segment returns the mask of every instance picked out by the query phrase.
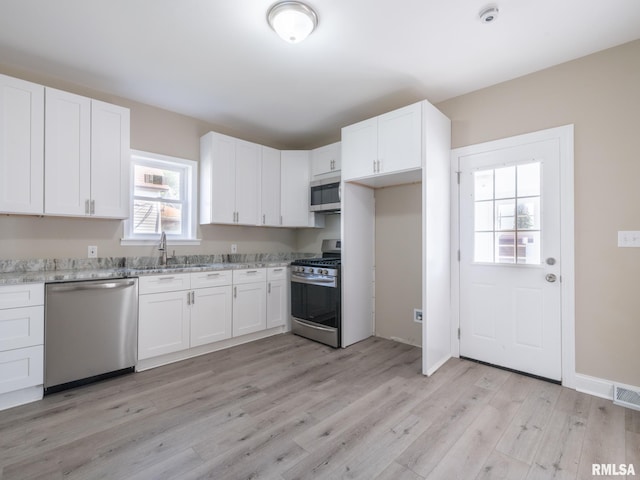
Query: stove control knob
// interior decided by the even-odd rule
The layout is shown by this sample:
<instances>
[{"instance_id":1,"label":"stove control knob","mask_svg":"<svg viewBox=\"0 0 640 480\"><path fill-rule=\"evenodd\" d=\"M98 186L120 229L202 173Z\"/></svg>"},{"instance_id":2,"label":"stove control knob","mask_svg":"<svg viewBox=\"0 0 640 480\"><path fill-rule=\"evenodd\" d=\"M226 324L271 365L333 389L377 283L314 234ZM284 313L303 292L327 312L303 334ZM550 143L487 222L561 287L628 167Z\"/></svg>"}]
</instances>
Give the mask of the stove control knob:
<instances>
[{"instance_id":1,"label":"stove control knob","mask_svg":"<svg viewBox=\"0 0 640 480\"><path fill-rule=\"evenodd\" d=\"M328 273L328 270L327 269L323 269L321 273L325 275L329 274Z\"/></svg>"},{"instance_id":2,"label":"stove control knob","mask_svg":"<svg viewBox=\"0 0 640 480\"><path fill-rule=\"evenodd\" d=\"M315 270L311 267L309 267L306 271L309 273L313 273L314 271Z\"/></svg>"}]
</instances>

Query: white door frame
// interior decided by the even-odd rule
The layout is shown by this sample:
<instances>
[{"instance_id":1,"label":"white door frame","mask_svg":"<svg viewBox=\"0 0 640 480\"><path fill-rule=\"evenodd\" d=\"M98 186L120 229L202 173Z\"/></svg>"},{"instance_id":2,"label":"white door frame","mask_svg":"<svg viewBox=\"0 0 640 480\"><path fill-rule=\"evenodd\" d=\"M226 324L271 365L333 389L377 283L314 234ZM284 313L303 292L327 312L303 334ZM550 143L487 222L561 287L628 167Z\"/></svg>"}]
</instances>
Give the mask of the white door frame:
<instances>
[{"instance_id":1,"label":"white door frame","mask_svg":"<svg viewBox=\"0 0 640 480\"><path fill-rule=\"evenodd\" d=\"M570 388L576 388L575 351L575 269L574 246L574 125L563 126L455 149L451 150L451 247L452 251L451 260L451 351L453 356L460 357L460 342L458 336L460 321L460 266L458 255L460 242L459 229L459 195L458 174L460 157L503 148L509 148L524 144L554 139L559 140L560 149L561 221L561 278L562 300L561 312L562 384Z\"/></svg>"}]
</instances>

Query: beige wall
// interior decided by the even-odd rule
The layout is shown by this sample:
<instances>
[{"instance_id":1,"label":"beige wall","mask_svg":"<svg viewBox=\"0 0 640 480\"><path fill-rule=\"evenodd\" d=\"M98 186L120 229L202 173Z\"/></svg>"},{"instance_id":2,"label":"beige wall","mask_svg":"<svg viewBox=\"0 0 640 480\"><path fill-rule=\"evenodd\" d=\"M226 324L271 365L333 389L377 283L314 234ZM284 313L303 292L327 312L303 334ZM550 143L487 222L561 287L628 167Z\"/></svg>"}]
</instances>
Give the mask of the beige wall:
<instances>
[{"instance_id":1,"label":"beige wall","mask_svg":"<svg viewBox=\"0 0 640 480\"><path fill-rule=\"evenodd\" d=\"M575 127L575 168L576 360L578 373L640 386L640 249L616 247L618 230L640 230L640 40L444 102L436 106L452 119L452 147L458 147L572 123Z\"/></svg>"},{"instance_id":2,"label":"beige wall","mask_svg":"<svg viewBox=\"0 0 640 480\"><path fill-rule=\"evenodd\" d=\"M375 331L377 336L389 338L419 346L421 345L421 325L413 321L413 308L420 309L422 304L422 270L421 266L422 252L421 242L422 208L422 184L418 183L378 189L375 192L375 245L376 249L375 262Z\"/></svg>"},{"instance_id":3,"label":"beige wall","mask_svg":"<svg viewBox=\"0 0 640 480\"><path fill-rule=\"evenodd\" d=\"M0 216L0 259L87 257L87 245L97 245L99 257L116 256L157 255L157 251L154 246L140 247L122 247L119 242L122 235L122 222L113 220L18 216ZM1 73L128 107L131 111L131 148L194 160L199 160L199 137L208 131L212 130L241 137L239 133L226 131L222 126L210 125L189 117L67 83L54 79L0 65ZM297 234L295 230L287 229L207 225L199 227L198 235L202 240L201 246L184 246L168 247L179 255L225 253L230 253L230 244L237 243L239 253L272 253L296 250Z\"/></svg>"}]
</instances>

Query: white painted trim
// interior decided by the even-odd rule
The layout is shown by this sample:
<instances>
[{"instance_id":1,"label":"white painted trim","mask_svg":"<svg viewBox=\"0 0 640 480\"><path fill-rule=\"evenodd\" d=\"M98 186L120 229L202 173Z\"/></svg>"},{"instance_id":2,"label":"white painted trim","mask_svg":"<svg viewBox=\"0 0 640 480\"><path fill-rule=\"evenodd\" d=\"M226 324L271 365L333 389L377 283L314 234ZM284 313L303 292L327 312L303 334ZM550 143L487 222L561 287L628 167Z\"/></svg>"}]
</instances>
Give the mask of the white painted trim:
<instances>
[{"instance_id":1,"label":"white painted trim","mask_svg":"<svg viewBox=\"0 0 640 480\"><path fill-rule=\"evenodd\" d=\"M4 410L28 403L40 400L43 398L43 385L39 385L0 394L0 410Z\"/></svg>"},{"instance_id":2,"label":"white painted trim","mask_svg":"<svg viewBox=\"0 0 640 480\"><path fill-rule=\"evenodd\" d=\"M286 329L285 325L266 330L224 340L159 356L140 360L136 364L135 371L139 372L180 361L247 343L272 336L284 333Z\"/></svg>"},{"instance_id":3,"label":"white painted trim","mask_svg":"<svg viewBox=\"0 0 640 480\"><path fill-rule=\"evenodd\" d=\"M451 324L452 352L453 356L459 356L459 340L456 335L460 324L459 306L460 290L459 263L456 259L460 243L459 232L459 190L457 183L457 174L460 158L464 156L483 153L492 150L515 147L523 144L555 139L559 140L560 145L561 205L561 252L562 264L561 268L562 308L562 384L567 387L577 389L577 377L575 369L575 287L574 224L574 125L566 125L558 127L455 149L451 150L451 179L452 183L451 202L452 219L451 224L452 253L451 257L452 299L452 320Z\"/></svg>"},{"instance_id":4,"label":"white painted trim","mask_svg":"<svg viewBox=\"0 0 640 480\"><path fill-rule=\"evenodd\" d=\"M613 400L614 385L613 381L602 379L581 374L575 374L574 379L574 388L579 392L610 400Z\"/></svg>"}]
</instances>

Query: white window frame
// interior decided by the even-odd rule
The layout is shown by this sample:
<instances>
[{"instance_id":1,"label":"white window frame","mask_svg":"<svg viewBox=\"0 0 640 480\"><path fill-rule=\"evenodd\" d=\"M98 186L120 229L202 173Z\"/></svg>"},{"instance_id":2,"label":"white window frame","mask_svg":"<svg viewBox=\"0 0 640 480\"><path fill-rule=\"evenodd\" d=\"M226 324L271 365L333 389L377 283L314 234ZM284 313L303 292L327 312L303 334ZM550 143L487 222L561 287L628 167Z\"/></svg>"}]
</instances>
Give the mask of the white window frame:
<instances>
[{"instance_id":1,"label":"white window frame","mask_svg":"<svg viewBox=\"0 0 640 480\"><path fill-rule=\"evenodd\" d=\"M135 165L144 165L156 168L179 170L183 172L184 186L184 194L182 218L183 226L181 234L175 234L167 233L167 241L174 245L199 245L201 240L197 238L197 185L198 165L196 161L132 149L130 160L130 211L129 218L124 221L124 230L121 244L126 246L156 244L159 240L160 234L134 234L133 229L133 216L135 185Z\"/></svg>"}]
</instances>

